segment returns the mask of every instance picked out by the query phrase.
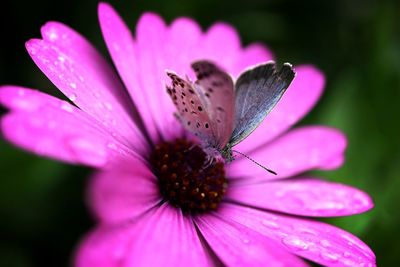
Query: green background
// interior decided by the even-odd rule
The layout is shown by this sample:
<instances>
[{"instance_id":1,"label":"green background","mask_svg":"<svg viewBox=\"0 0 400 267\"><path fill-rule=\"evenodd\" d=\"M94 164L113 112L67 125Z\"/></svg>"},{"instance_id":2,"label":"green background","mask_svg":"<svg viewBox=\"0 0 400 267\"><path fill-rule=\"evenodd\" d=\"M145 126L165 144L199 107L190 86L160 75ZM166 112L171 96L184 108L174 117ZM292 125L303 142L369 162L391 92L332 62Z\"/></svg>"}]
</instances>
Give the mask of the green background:
<instances>
[{"instance_id":1,"label":"green background","mask_svg":"<svg viewBox=\"0 0 400 267\"><path fill-rule=\"evenodd\" d=\"M256 41L263 41L274 51L278 59L296 64L311 63L320 68L327 77L326 91L317 106L300 124L322 124L336 127L345 132L349 140L346 164L339 170L322 174L329 179L356 186L369 193L375 201L376 208L368 213L351 217L326 220L360 236L375 251L379 266L399 266L400 248L399 242L400 170L399 113L400 87L400 5L395 1L286 1L278 0L272 1L250 0L229 2L205 0L195 2L185 1L130 1L111 1L133 30L140 13L150 10L159 13L169 22L175 17L185 15L195 18L205 29L218 19L228 22L237 28L244 44ZM0 140L0 266L66 266L70 264L71 254L78 240L93 224L84 202L84 187L91 170L75 166L70 166L34 156L18 149ZM48 20L59 20L73 27L86 36L107 56L97 20L97 1L68 1L62 2L47 0L29 1L7 0L2 4L0 66L0 84L17 84L41 89L55 95L59 95L54 87L35 66L24 50L24 42L30 38L39 36L40 26Z\"/></svg>"}]
</instances>

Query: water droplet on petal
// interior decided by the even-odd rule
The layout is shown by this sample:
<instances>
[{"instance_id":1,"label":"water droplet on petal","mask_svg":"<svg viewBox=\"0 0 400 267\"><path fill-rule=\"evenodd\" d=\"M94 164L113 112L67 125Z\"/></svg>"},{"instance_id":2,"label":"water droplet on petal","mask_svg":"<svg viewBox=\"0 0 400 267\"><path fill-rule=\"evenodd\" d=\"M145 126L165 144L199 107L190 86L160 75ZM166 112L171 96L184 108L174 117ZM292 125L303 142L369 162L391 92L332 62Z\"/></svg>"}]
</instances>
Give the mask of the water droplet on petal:
<instances>
[{"instance_id":1,"label":"water droplet on petal","mask_svg":"<svg viewBox=\"0 0 400 267\"><path fill-rule=\"evenodd\" d=\"M65 61L65 57L64 57L60 55L59 57L58 55L58 60L62 63L66 62Z\"/></svg>"},{"instance_id":2,"label":"water droplet on petal","mask_svg":"<svg viewBox=\"0 0 400 267\"><path fill-rule=\"evenodd\" d=\"M280 227L278 223L274 221L266 220L262 220L261 224L262 223L265 226L272 229L279 229Z\"/></svg>"},{"instance_id":3,"label":"water droplet on petal","mask_svg":"<svg viewBox=\"0 0 400 267\"><path fill-rule=\"evenodd\" d=\"M77 95L75 94L71 94L69 97L69 98L72 102L76 101L77 97Z\"/></svg>"},{"instance_id":4,"label":"water droplet on petal","mask_svg":"<svg viewBox=\"0 0 400 267\"><path fill-rule=\"evenodd\" d=\"M77 84L73 82L71 82L70 85L71 88L76 89L77 88Z\"/></svg>"},{"instance_id":5,"label":"water droplet on petal","mask_svg":"<svg viewBox=\"0 0 400 267\"><path fill-rule=\"evenodd\" d=\"M50 41L54 41L54 40L58 39L58 34L55 32L54 31L50 32L49 34L47 34Z\"/></svg>"},{"instance_id":6,"label":"water droplet on petal","mask_svg":"<svg viewBox=\"0 0 400 267\"><path fill-rule=\"evenodd\" d=\"M326 248L330 246L330 242L327 240L321 240L320 243L323 247L327 247Z\"/></svg>"},{"instance_id":7,"label":"water droplet on petal","mask_svg":"<svg viewBox=\"0 0 400 267\"><path fill-rule=\"evenodd\" d=\"M347 266L356 266L356 263L354 261L350 260L347 260L343 261L343 264Z\"/></svg>"},{"instance_id":8,"label":"water droplet on petal","mask_svg":"<svg viewBox=\"0 0 400 267\"><path fill-rule=\"evenodd\" d=\"M67 103L62 103L61 108L63 110L71 113L72 111L73 113L73 107Z\"/></svg>"},{"instance_id":9,"label":"water droplet on petal","mask_svg":"<svg viewBox=\"0 0 400 267\"><path fill-rule=\"evenodd\" d=\"M333 253L326 251L322 252L321 252L320 256L324 261L331 262L337 262L338 260L341 256L338 254Z\"/></svg>"},{"instance_id":10,"label":"water droplet on petal","mask_svg":"<svg viewBox=\"0 0 400 267\"><path fill-rule=\"evenodd\" d=\"M108 102L104 103L104 104L107 110L108 109L110 112L113 108L113 107L111 103Z\"/></svg>"},{"instance_id":11,"label":"water droplet on petal","mask_svg":"<svg viewBox=\"0 0 400 267\"><path fill-rule=\"evenodd\" d=\"M309 245L304 241L295 236L289 236L283 239L282 238L282 243L290 249L295 250L307 250L309 247Z\"/></svg>"},{"instance_id":12,"label":"water droplet on petal","mask_svg":"<svg viewBox=\"0 0 400 267\"><path fill-rule=\"evenodd\" d=\"M111 142L107 144L107 147L114 150L117 148L116 144L112 142Z\"/></svg>"},{"instance_id":13,"label":"water droplet on petal","mask_svg":"<svg viewBox=\"0 0 400 267\"><path fill-rule=\"evenodd\" d=\"M317 236L318 234L315 230L308 228L306 228L302 226L300 227L296 227L295 231L296 230L299 233L303 235L305 234Z\"/></svg>"}]
</instances>

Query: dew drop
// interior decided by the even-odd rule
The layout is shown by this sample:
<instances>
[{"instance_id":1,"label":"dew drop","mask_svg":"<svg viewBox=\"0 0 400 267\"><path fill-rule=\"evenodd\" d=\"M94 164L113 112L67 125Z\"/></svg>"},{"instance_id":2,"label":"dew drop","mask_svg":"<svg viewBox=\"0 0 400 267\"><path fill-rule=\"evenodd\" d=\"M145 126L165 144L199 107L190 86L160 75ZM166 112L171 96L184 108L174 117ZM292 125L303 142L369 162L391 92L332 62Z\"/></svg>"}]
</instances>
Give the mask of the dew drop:
<instances>
[{"instance_id":1,"label":"dew drop","mask_svg":"<svg viewBox=\"0 0 400 267\"><path fill-rule=\"evenodd\" d=\"M298 227L300 228L296 228L296 232L297 231L303 235L305 234L310 235L317 236L318 234L315 230L308 228L302 227Z\"/></svg>"},{"instance_id":2,"label":"dew drop","mask_svg":"<svg viewBox=\"0 0 400 267\"><path fill-rule=\"evenodd\" d=\"M71 88L76 89L77 88L77 84L73 82L72 82L69 84Z\"/></svg>"},{"instance_id":3,"label":"dew drop","mask_svg":"<svg viewBox=\"0 0 400 267\"><path fill-rule=\"evenodd\" d=\"M320 243L322 246L326 248L330 246L330 242L329 241L324 239L325 240L321 240Z\"/></svg>"},{"instance_id":4,"label":"dew drop","mask_svg":"<svg viewBox=\"0 0 400 267\"><path fill-rule=\"evenodd\" d=\"M50 41L54 41L54 40L58 39L58 34L55 32L53 31L49 33L48 36L48 37Z\"/></svg>"},{"instance_id":5,"label":"dew drop","mask_svg":"<svg viewBox=\"0 0 400 267\"><path fill-rule=\"evenodd\" d=\"M308 250L309 247L307 243L295 236L289 236L282 239L282 243L290 249L299 250Z\"/></svg>"},{"instance_id":6,"label":"dew drop","mask_svg":"<svg viewBox=\"0 0 400 267\"><path fill-rule=\"evenodd\" d=\"M63 103L60 108L65 111L70 112L70 113L74 111L73 110L72 106L66 103Z\"/></svg>"},{"instance_id":7,"label":"dew drop","mask_svg":"<svg viewBox=\"0 0 400 267\"><path fill-rule=\"evenodd\" d=\"M94 93L93 91L93 96L97 97L95 98L100 98L100 96L101 96L99 92L95 91Z\"/></svg>"},{"instance_id":8,"label":"dew drop","mask_svg":"<svg viewBox=\"0 0 400 267\"><path fill-rule=\"evenodd\" d=\"M73 94L70 95L69 98L72 102L76 101L77 97L77 95L73 93Z\"/></svg>"},{"instance_id":9,"label":"dew drop","mask_svg":"<svg viewBox=\"0 0 400 267\"><path fill-rule=\"evenodd\" d=\"M105 106L107 110L111 111L113 108L112 104L108 102L107 102L103 104L105 105L103 106Z\"/></svg>"},{"instance_id":10,"label":"dew drop","mask_svg":"<svg viewBox=\"0 0 400 267\"><path fill-rule=\"evenodd\" d=\"M344 260L343 263L345 266L355 266L356 264L354 261L350 260Z\"/></svg>"},{"instance_id":11,"label":"dew drop","mask_svg":"<svg viewBox=\"0 0 400 267\"><path fill-rule=\"evenodd\" d=\"M265 226L272 229L278 229L281 227L276 222L268 220L262 220L261 224L262 223Z\"/></svg>"},{"instance_id":12,"label":"dew drop","mask_svg":"<svg viewBox=\"0 0 400 267\"><path fill-rule=\"evenodd\" d=\"M348 258L352 255L348 252L346 250L343 254L343 257Z\"/></svg>"},{"instance_id":13,"label":"dew drop","mask_svg":"<svg viewBox=\"0 0 400 267\"><path fill-rule=\"evenodd\" d=\"M340 255L333 253L325 251L323 252L321 252L320 256L324 261L331 262L337 262L340 257Z\"/></svg>"},{"instance_id":14,"label":"dew drop","mask_svg":"<svg viewBox=\"0 0 400 267\"><path fill-rule=\"evenodd\" d=\"M66 62L65 61L65 57L64 57L60 55L59 57L58 55L58 60L62 63Z\"/></svg>"},{"instance_id":15,"label":"dew drop","mask_svg":"<svg viewBox=\"0 0 400 267\"><path fill-rule=\"evenodd\" d=\"M116 144L112 142L111 142L107 144L107 147L114 150L117 148Z\"/></svg>"}]
</instances>

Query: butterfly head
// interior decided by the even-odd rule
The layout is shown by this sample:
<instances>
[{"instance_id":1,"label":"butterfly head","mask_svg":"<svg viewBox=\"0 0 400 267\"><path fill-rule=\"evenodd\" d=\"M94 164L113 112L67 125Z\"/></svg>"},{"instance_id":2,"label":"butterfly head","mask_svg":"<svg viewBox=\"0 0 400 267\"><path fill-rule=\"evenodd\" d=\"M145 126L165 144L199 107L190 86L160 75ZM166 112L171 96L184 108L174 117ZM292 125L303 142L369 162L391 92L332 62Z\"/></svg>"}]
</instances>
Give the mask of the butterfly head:
<instances>
[{"instance_id":1,"label":"butterfly head","mask_svg":"<svg viewBox=\"0 0 400 267\"><path fill-rule=\"evenodd\" d=\"M221 155L224 159L226 163L228 163L234 160L233 152L232 150L232 146L228 143L220 152Z\"/></svg>"}]
</instances>

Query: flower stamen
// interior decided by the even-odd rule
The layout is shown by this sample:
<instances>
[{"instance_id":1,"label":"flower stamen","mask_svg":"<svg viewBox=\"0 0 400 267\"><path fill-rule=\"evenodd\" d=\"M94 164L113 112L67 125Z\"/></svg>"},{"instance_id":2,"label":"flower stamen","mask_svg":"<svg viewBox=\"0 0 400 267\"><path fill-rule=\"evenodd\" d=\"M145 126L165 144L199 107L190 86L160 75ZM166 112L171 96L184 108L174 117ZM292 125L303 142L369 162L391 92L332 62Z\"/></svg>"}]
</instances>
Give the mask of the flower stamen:
<instances>
[{"instance_id":1,"label":"flower stamen","mask_svg":"<svg viewBox=\"0 0 400 267\"><path fill-rule=\"evenodd\" d=\"M150 162L157 177L158 177L159 189L164 199L174 206L181 208L183 212L190 213L200 213L212 210L216 210L224 195L227 187L227 180L225 176L224 166L222 162L215 160L208 164L209 160L205 152L197 145L184 139L178 139L173 142L164 142L157 145L151 154L150 158Z\"/></svg>"}]
</instances>

